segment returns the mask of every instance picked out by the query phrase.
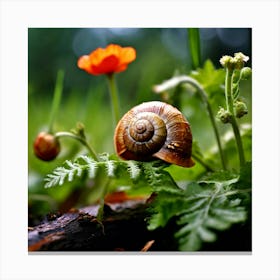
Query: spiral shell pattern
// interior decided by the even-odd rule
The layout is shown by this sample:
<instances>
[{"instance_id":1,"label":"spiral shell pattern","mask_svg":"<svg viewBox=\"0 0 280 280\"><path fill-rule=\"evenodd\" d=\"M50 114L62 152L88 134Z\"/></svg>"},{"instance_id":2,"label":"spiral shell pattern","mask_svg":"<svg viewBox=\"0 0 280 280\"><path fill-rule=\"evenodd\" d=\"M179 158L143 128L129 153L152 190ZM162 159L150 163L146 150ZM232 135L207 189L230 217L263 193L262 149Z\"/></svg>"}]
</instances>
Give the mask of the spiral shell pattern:
<instances>
[{"instance_id":1,"label":"spiral shell pattern","mask_svg":"<svg viewBox=\"0 0 280 280\"><path fill-rule=\"evenodd\" d=\"M116 127L114 139L116 152L123 159L131 160L148 161L157 158L164 160L164 161L186 167L190 167L194 165L194 163L191 158L192 136L189 124L181 112L171 105L161 102L155 101L143 103L133 108L123 116Z\"/></svg>"}]
</instances>

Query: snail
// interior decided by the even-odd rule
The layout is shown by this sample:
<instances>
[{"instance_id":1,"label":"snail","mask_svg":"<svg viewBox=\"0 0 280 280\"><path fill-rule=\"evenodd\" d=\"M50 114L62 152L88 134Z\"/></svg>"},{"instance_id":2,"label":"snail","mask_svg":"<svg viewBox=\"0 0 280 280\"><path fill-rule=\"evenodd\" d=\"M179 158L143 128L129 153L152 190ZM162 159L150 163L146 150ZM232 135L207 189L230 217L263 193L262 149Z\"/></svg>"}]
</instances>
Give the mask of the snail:
<instances>
[{"instance_id":1,"label":"snail","mask_svg":"<svg viewBox=\"0 0 280 280\"><path fill-rule=\"evenodd\" d=\"M155 158L157 158L169 163L185 167L191 167L195 164L191 158L192 144L192 135L189 123L180 111L167 103L156 101L151 102L146 102L134 107L123 116L117 125L115 131L114 140L115 150L119 157L126 160L149 161Z\"/></svg>"}]
</instances>

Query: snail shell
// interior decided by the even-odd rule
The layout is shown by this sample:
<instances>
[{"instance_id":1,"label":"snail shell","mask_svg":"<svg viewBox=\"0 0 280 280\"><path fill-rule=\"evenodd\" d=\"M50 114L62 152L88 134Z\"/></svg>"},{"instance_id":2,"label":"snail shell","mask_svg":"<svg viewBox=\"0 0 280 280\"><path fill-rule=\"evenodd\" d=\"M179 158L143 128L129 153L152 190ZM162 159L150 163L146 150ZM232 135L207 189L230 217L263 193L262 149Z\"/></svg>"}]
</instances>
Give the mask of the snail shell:
<instances>
[{"instance_id":1,"label":"snail shell","mask_svg":"<svg viewBox=\"0 0 280 280\"><path fill-rule=\"evenodd\" d=\"M192 142L192 135L189 123L178 109L168 104L157 101L143 103L133 108L125 114L119 122L115 130L114 141L116 153L123 159L129 160L148 161L157 158L170 163L185 167L190 167L195 164L191 158Z\"/></svg>"}]
</instances>

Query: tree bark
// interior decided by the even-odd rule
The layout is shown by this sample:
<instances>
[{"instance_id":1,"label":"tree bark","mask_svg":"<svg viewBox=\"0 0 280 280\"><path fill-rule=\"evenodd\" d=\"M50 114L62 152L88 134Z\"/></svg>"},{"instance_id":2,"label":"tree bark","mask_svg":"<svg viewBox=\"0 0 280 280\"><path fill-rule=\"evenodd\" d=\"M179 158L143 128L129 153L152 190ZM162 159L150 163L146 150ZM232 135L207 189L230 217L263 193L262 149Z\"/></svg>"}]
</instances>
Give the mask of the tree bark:
<instances>
[{"instance_id":1,"label":"tree bark","mask_svg":"<svg viewBox=\"0 0 280 280\"><path fill-rule=\"evenodd\" d=\"M39 225L29 229L28 236L28 250L30 251L139 251L156 250L164 251L177 250L173 240L173 234L165 230L159 230L151 232L147 230L146 219L148 215L146 200L129 200L121 203L111 203L105 204L104 211L104 218L101 224L96 218L98 210L97 205L72 210L60 216L54 215L48 215L48 220Z\"/></svg>"}]
</instances>

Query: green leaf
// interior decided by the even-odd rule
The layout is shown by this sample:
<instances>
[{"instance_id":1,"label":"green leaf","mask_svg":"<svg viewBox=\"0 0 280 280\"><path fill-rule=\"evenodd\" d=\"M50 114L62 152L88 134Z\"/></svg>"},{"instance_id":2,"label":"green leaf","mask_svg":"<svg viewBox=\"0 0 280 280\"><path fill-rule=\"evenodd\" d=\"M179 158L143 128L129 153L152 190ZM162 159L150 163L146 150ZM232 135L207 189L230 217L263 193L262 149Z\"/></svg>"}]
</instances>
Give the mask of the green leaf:
<instances>
[{"instance_id":1,"label":"green leaf","mask_svg":"<svg viewBox=\"0 0 280 280\"><path fill-rule=\"evenodd\" d=\"M191 232L188 237L182 238L181 241L180 250L183 251L195 251L199 250L202 244L202 242L200 238L195 232Z\"/></svg>"},{"instance_id":2,"label":"green leaf","mask_svg":"<svg viewBox=\"0 0 280 280\"><path fill-rule=\"evenodd\" d=\"M87 178L93 179L97 176L98 170L102 169L107 177L117 179L122 178L126 183L130 180L135 185L149 185L156 193L160 190L167 190L170 192L178 189L178 187L169 173L164 170L163 169L170 165L160 160L148 162L124 161L110 157L106 153L100 156L101 161L97 161L90 157L82 155L73 161L66 160L62 166L57 167L52 173L47 175L45 179L45 188L48 188L64 184L67 182L71 182L83 175Z\"/></svg>"},{"instance_id":3,"label":"green leaf","mask_svg":"<svg viewBox=\"0 0 280 280\"><path fill-rule=\"evenodd\" d=\"M225 76L225 71L222 69L215 69L215 68L212 62L209 59L204 62L203 68L199 68L195 71L191 72L190 76L197 80L203 87L205 91L209 94L209 98L215 94L215 98L216 97L218 93L222 93L224 92L222 85L224 84ZM222 98L224 96L221 94Z\"/></svg>"},{"instance_id":4,"label":"green leaf","mask_svg":"<svg viewBox=\"0 0 280 280\"><path fill-rule=\"evenodd\" d=\"M181 191L179 190L171 192L170 192L166 190L164 191L159 191L151 206L150 211L152 214L148 221L148 228L149 230L153 230L160 227L164 227L171 218L181 211L184 205L183 196L179 194Z\"/></svg>"},{"instance_id":5,"label":"green leaf","mask_svg":"<svg viewBox=\"0 0 280 280\"><path fill-rule=\"evenodd\" d=\"M235 188L241 178L238 174L222 171L220 172L212 173L205 177L198 183L193 182L188 185L185 191L181 190L171 194L167 191L163 192L159 192L157 197L154 202L154 212L149 222L149 228L150 230L165 226L172 217L177 217L177 223L180 228L174 235L178 242L180 250L187 251L199 250L204 242L214 242L218 237L217 232L225 230L229 228L234 224L246 221L249 209L246 205L243 205L244 193L245 189L241 189ZM250 188L246 188L246 192L250 192Z\"/></svg>"},{"instance_id":6,"label":"green leaf","mask_svg":"<svg viewBox=\"0 0 280 280\"><path fill-rule=\"evenodd\" d=\"M216 241L217 237L215 233L214 233L208 229L207 228L206 226L202 226L198 227L197 231L200 238L202 240L206 242L212 242Z\"/></svg>"},{"instance_id":7,"label":"green leaf","mask_svg":"<svg viewBox=\"0 0 280 280\"><path fill-rule=\"evenodd\" d=\"M206 224L205 222L206 227L212 228L223 231L224 230L228 229L231 225L231 223L224 220L219 217L216 217L212 216L214 217L209 217L206 222Z\"/></svg>"},{"instance_id":8,"label":"green leaf","mask_svg":"<svg viewBox=\"0 0 280 280\"><path fill-rule=\"evenodd\" d=\"M140 176L141 170L135 161L130 160L130 161L125 162L127 163L127 168L131 178L134 180L138 178Z\"/></svg>"},{"instance_id":9,"label":"green leaf","mask_svg":"<svg viewBox=\"0 0 280 280\"><path fill-rule=\"evenodd\" d=\"M252 177L252 163L250 162L246 162L245 165L242 166L240 170L240 176L239 180L236 184L236 188L241 189L247 189L251 187Z\"/></svg>"},{"instance_id":10,"label":"green leaf","mask_svg":"<svg viewBox=\"0 0 280 280\"><path fill-rule=\"evenodd\" d=\"M98 167L97 162L91 158L87 156L81 156L80 158L84 160L87 165L88 177L91 179L95 177L96 175L96 174Z\"/></svg>"},{"instance_id":11,"label":"green leaf","mask_svg":"<svg viewBox=\"0 0 280 280\"><path fill-rule=\"evenodd\" d=\"M229 185L238 181L239 175L235 173L229 171L225 171L223 170L221 171L215 172L204 175L202 179L199 180L200 183L206 183L210 184L211 183L220 183L225 185Z\"/></svg>"}]
</instances>

